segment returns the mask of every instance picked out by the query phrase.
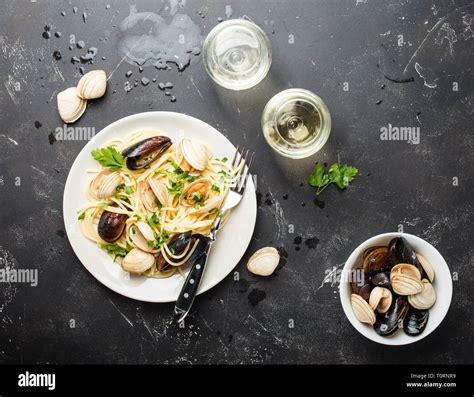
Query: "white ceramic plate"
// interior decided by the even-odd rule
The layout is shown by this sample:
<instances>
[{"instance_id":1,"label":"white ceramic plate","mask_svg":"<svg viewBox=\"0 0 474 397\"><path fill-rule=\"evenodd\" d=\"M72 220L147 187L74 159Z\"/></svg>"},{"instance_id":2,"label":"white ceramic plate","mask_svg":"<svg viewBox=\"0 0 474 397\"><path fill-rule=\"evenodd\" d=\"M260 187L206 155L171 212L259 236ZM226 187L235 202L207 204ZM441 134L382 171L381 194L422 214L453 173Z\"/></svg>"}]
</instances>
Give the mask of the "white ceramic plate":
<instances>
[{"instance_id":1,"label":"white ceramic plate","mask_svg":"<svg viewBox=\"0 0 474 397\"><path fill-rule=\"evenodd\" d=\"M63 202L63 213L66 230L71 246L79 259L89 272L104 285L118 293L137 300L152 302L167 302L176 301L184 280L179 274L166 279L153 279L142 276L130 276L103 251L95 244L84 237L80 231L77 210L88 201L86 195L86 186L92 176L85 171L90 168L97 168L97 164L90 154L93 149L101 146L113 138L122 137L140 129L155 130L171 137L175 143L183 137L195 138L206 143L212 148L214 156L220 158L226 156L231 160L236 149L231 142L215 129L206 123L190 116L171 112L147 112L126 117L111 124L98 133L83 149L77 157L70 171L65 187ZM224 228L219 232L217 240L212 248L208 263L198 293L205 292L217 284L229 274L243 256L250 242L255 226L257 207L254 183L249 177L244 196L239 206L232 213Z\"/></svg>"},{"instance_id":2,"label":"white ceramic plate","mask_svg":"<svg viewBox=\"0 0 474 397\"><path fill-rule=\"evenodd\" d=\"M452 297L452 280L450 271L447 264L441 254L430 244L424 240L416 236L404 233L386 233L372 237L357 247L347 260L341 275L340 294L341 301L345 314L353 326L363 335L369 339L378 343L389 345L404 345L416 342L426 337L436 329L443 320L449 309ZM437 300L433 307L429 309L429 318L425 330L419 335L414 337L407 335L401 328L392 335L388 337L382 337L375 332L372 326L364 324L357 320L353 312L350 299L351 291L349 280L349 272L358 265L363 252L368 248L375 246L388 245L389 241L395 237L404 237L411 245L416 252L421 254L433 267L435 274L433 285L437 295Z\"/></svg>"}]
</instances>

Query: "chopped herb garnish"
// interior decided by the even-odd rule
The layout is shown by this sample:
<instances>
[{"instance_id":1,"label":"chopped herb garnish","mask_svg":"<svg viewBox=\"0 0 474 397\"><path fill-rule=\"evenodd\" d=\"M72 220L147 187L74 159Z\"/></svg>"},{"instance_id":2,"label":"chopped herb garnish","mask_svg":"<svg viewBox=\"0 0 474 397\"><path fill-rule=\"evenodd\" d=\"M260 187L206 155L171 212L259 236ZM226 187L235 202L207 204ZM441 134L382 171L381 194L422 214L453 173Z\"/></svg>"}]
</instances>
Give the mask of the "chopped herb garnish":
<instances>
[{"instance_id":1,"label":"chopped herb garnish","mask_svg":"<svg viewBox=\"0 0 474 397\"><path fill-rule=\"evenodd\" d=\"M228 161L228 158L226 157L221 158L223 159L217 159L216 157L216 161L219 161L224 163Z\"/></svg>"},{"instance_id":2,"label":"chopped herb garnish","mask_svg":"<svg viewBox=\"0 0 474 397\"><path fill-rule=\"evenodd\" d=\"M120 168L124 167L124 159L121 155L115 148L111 147L101 148L94 149L91 153L93 158L97 161L104 167L109 167L111 171L115 171Z\"/></svg>"},{"instance_id":3,"label":"chopped herb garnish","mask_svg":"<svg viewBox=\"0 0 474 397\"><path fill-rule=\"evenodd\" d=\"M85 212L81 213L78 217L78 220L83 220L85 217Z\"/></svg>"},{"instance_id":4,"label":"chopped herb garnish","mask_svg":"<svg viewBox=\"0 0 474 397\"><path fill-rule=\"evenodd\" d=\"M160 225L160 221L156 214L157 213L153 213L147 220L148 224L153 227L159 226Z\"/></svg>"},{"instance_id":5,"label":"chopped herb garnish","mask_svg":"<svg viewBox=\"0 0 474 397\"><path fill-rule=\"evenodd\" d=\"M217 208L213 208L213 209L208 212L208 213L212 215L213 214L217 213L218 209Z\"/></svg>"},{"instance_id":6,"label":"chopped herb garnish","mask_svg":"<svg viewBox=\"0 0 474 397\"><path fill-rule=\"evenodd\" d=\"M220 189L217 185L213 184L211 186L211 190L218 192L220 192Z\"/></svg>"},{"instance_id":7,"label":"chopped herb garnish","mask_svg":"<svg viewBox=\"0 0 474 397\"><path fill-rule=\"evenodd\" d=\"M135 216L137 220L141 220L142 219L141 216L140 216L137 214L133 215Z\"/></svg>"},{"instance_id":8,"label":"chopped herb garnish","mask_svg":"<svg viewBox=\"0 0 474 397\"><path fill-rule=\"evenodd\" d=\"M102 244L101 247L103 249L109 254L114 256L114 262L117 257L125 257L132 248L129 244L127 244L127 248L120 247L119 245L115 244Z\"/></svg>"},{"instance_id":9,"label":"chopped herb garnish","mask_svg":"<svg viewBox=\"0 0 474 397\"><path fill-rule=\"evenodd\" d=\"M150 165L146 165L142 168L146 169L150 169Z\"/></svg>"}]
</instances>

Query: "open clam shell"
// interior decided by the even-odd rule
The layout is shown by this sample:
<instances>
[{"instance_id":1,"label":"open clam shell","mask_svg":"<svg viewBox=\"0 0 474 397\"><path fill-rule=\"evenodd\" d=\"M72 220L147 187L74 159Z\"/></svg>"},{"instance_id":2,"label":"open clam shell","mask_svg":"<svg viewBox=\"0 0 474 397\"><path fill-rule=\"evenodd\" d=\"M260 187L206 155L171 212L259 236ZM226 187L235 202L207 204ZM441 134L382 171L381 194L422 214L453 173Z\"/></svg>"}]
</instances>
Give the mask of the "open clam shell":
<instances>
[{"instance_id":1,"label":"open clam shell","mask_svg":"<svg viewBox=\"0 0 474 397\"><path fill-rule=\"evenodd\" d=\"M189 184L183 191L179 199L181 205L188 207L194 206L197 202L206 200L210 194L210 190L212 183L209 179L201 178Z\"/></svg>"},{"instance_id":2,"label":"open clam shell","mask_svg":"<svg viewBox=\"0 0 474 397\"><path fill-rule=\"evenodd\" d=\"M130 232L129 236L132 243L138 248L143 251L151 253L155 253L159 251L159 248L155 248L152 243L155 239L153 230L147 222L139 221L134 224L130 226Z\"/></svg>"},{"instance_id":3,"label":"open clam shell","mask_svg":"<svg viewBox=\"0 0 474 397\"><path fill-rule=\"evenodd\" d=\"M380 287L376 287L370 292L369 303L370 307L375 311L376 310L380 313L384 313L388 311L392 303L392 294L390 290L386 288Z\"/></svg>"},{"instance_id":4,"label":"open clam shell","mask_svg":"<svg viewBox=\"0 0 474 397\"><path fill-rule=\"evenodd\" d=\"M403 263L395 266L391 269L390 276L390 280L392 280L394 276L400 275L404 275L409 276L416 279L421 280L421 274L417 267L414 266L410 264Z\"/></svg>"},{"instance_id":5,"label":"open clam shell","mask_svg":"<svg viewBox=\"0 0 474 397\"><path fill-rule=\"evenodd\" d=\"M212 156L207 146L203 144L196 140L191 139L183 138L180 143L180 150L183 157L187 164L195 170L199 171L203 171L206 167L209 160Z\"/></svg>"},{"instance_id":6,"label":"open clam shell","mask_svg":"<svg viewBox=\"0 0 474 397\"><path fill-rule=\"evenodd\" d=\"M392 277L391 281L392 287L394 292L399 295L406 296L417 294L423 290L423 283L418 279L404 274L400 274Z\"/></svg>"},{"instance_id":7,"label":"open clam shell","mask_svg":"<svg viewBox=\"0 0 474 397\"><path fill-rule=\"evenodd\" d=\"M94 70L85 74L79 81L77 87L77 92L78 96L86 100L99 98L104 95L106 90L107 80L106 74L104 70Z\"/></svg>"},{"instance_id":8,"label":"open clam shell","mask_svg":"<svg viewBox=\"0 0 474 397\"><path fill-rule=\"evenodd\" d=\"M435 276L434 270L432 266L422 255L417 253L416 255L418 259L418 260L427 276L430 282L433 283Z\"/></svg>"}]
</instances>

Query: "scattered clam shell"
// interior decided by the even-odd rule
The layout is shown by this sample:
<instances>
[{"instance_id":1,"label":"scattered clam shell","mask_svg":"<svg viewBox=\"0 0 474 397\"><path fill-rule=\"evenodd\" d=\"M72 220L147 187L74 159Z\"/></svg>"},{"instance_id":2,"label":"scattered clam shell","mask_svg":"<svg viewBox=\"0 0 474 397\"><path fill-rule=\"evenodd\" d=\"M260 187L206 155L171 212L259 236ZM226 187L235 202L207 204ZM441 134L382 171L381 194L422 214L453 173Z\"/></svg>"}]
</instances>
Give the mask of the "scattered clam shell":
<instances>
[{"instance_id":1,"label":"scattered clam shell","mask_svg":"<svg viewBox=\"0 0 474 397\"><path fill-rule=\"evenodd\" d=\"M351 302L352 308L356 317L360 322L367 323L371 325L375 323L376 319L375 314L370 305L359 295L355 294L351 294Z\"/></svg>"},{"instance_id":2,"label":"scattered clam shell","mask_svg":"<svg viewBox=\"0 0 474 397\"><path fill-rule=\"evenodd\" d=\"M265 247L255 252L249 259L247 264L247 268L251 273L262 276L268 276L272 274L279 264L280 256L278 252L275 248L271 247Z\"/></svg>"},{"instance_id":3,"label":"scattered clam shell","mask_svg":"<svg viewBox=\"0 0 474 397\"><path fill-rule=\"evenodd\" d=\"M421 280L421 274L417 267L414 266L410 264L401 263L396 265L391 269L390 275L390 279L391 281L393 277L397 275L406 275L416 279Z\"/></svg>"},{"instance_id":4,"label":"scattered clam shell","mask_svg":"<svg viewBox=\"0 0 474 397\"><path fill-rule=\"evenodd\" d=\"M408 300L411 306L417 309L422 310L426 310L432 307L436 301L436 293L431 283L426 279L422 280L423 287L422 291L414 295L408 296Z\"/></svg>"},{"instance_id":5,"label":"scattered clam shell","mask_svg":"<svg viewBox=\"0 0 474 397\"><path fill-rule=\"evenodd\" d=\"M137 248L133 248L123 259L121 263L123 269L131 273L141 273L151 268L155 262L155 258L152 254L143 251Z\"/></svg>"},{"instance_id":6,"label":"scattered clam shell","mask_svg":"<svg viewBox=\"0 0 474 397\"><path fill-rule=\"evenodd\" d=\"M76 87L71 87L57 94L57 103L58 109L60 116L65 123L73 123L81 117L85 110L87 105L87 101L83 99L78 96L78 91Z\"/></svg>"},{"instance_id":7,"label":"scattered clam shell","mask_svg":"<svg viewBox=\"0 0 474 397\"><path fill-rule=\"evenodd\" d=\"M435 273L434 275L434 270L431 264L420 254L416 254L417 258L426 274L427 275L430 282L432 283L434 281Z\"/></svg>"},{"instance_id":8,"label":"scattered clam shell","mask_svg":"<svg viewBox=\"0 0 474 397\"><path fill-rule=\"evenodd\" d=\"M105 94L107 82L106 72L102 70L94 70L85 74L79 81L78 86L77 84L78 95L82 98L87 100L92 99L100 98Z\"/></svg>"},{"instance_id":9,"label":"scattered clam shell","mask_svg":"<svg viewBox=\"0 0 474 397\"><path fill-rule=\"evenodd\" d=\"M413 277L406 274L396 274L391 278L391 282L393 291L399 295L404 295L404 296L417 294L423 290L423 283L418 279Z\"/></svg>"},{"instance_id":10,"label":"scattered clam shell","mask_svg":"<svg viewBox=\"0 0 474 397\"><path fill-rule=\"evenodd\" d=\"M383 313L387 312L391 305L392 301L392 294L390 290L386 288L380 287L376 287L370 292L369 303L370 307L375 311L376 309L379 313Z\"/></svg>"}]
</instances>

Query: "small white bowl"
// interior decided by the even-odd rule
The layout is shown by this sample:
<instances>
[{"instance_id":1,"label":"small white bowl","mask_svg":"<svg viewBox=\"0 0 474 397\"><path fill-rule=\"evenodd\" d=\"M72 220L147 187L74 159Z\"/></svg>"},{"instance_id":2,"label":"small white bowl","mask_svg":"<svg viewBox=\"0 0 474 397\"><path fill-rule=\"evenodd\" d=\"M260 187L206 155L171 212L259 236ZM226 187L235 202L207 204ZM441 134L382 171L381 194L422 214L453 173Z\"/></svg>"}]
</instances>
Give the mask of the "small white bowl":
<instances>
[{"instance_id":1,"label":"small white bowl","mask_svg":"<svg viewBox=\"0 0 474 397\"><path fill-rule=\"evenodd\" d=\"M341 302L345 313L351 324L363 335L367 338L380 344L393 345L404 345L416 342L426 337L436 329L443 320L449 309L452 297L452 280L451 273L446 262L440 253L430 244L424 240L416 236L404 233L385 233L373 237L367 240L355 249L346 262L341 274L340 293ZM358 266L360 262L362 254L367 248L375 246L386 246L393 237L403 237L409 242L415 251L423 256L433 267L435 274L433 285L437 296L437 300L433 307L429 309L429 318L425 329L419 336L408 336L401 328L390 336L384 337L377 334L371 325L365 324L358 321L353 312L351 304L351 288L349 280L350 271Z\"/></svg>"}]
</instances>

